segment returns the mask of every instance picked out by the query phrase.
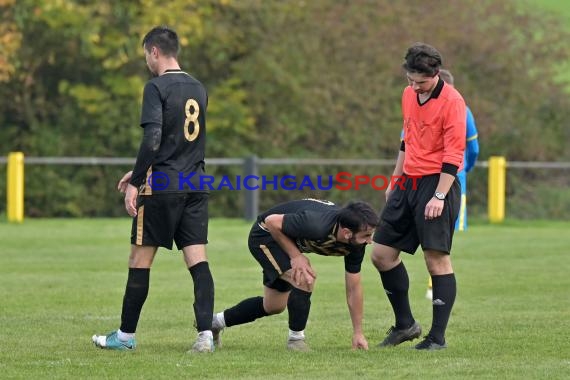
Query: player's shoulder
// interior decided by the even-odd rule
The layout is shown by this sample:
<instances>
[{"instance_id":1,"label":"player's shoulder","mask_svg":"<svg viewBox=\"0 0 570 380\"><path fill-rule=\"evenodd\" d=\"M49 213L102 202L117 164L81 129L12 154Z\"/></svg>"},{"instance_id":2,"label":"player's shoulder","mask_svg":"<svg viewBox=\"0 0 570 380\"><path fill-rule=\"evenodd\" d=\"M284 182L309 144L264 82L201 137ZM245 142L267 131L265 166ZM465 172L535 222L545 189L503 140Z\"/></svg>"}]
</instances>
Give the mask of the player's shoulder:
<instances>
[{"instance_id":1,"label":"player's shoulder","mask_svg":"<svg viewBox=\"0 0 570 380\"><path fill-rule=\"evenodd\" d=\"M454 100L464 102L464 99L460 92L454 87L446 84L442 89L442 90L441 94L446 98L450 100Z\"/></svg>"},{"instance_id":2,"label":"player's shoulder","mask_svg":"<svg viewBox=\"0 0 570 380\"><path fill-rule=\"evenodd\" d=\"M169 72L153 78L147 82L147 86L153 86L162 98L168 98L172 91L176 94L180 93L180 87L184 93L193 98L202 99L205 104L207 104L207 91L203 84L198 80L184 71L169 71Z\"/></svg>"},{"instance_id":3,"label":"player's shoulder","mask_svg":"<svg viewBox=\"0 0 570 380\"><path fill-rule=\"evenodd\" d=\"M303 199L286 202L273 210L280 211L285 214L295 214L304 219L314 221L316 224L319 220L328 219L330 215L337 215L339 208L335 203L326 200L306 198L308 199Z\"/></svg>"},{"instance_id":4,"label":"player's shoulder","mask_svg":"<svg viewBox=\"0 0 570 380\"><path fill-rule=\"evenodd\" d=\"M417 103L417 95L416 93L411 86L406 86L403 91L401 99L402 105L404 109Z\"/></svg>"},{"instance_id":5,"label":"player's shoulder","mask_svg":"<svg viewBox=\"0 0 570 380\"><path fill-rule=\"evenodd\" d=\"M284 214L283 227L287 232L305 236L319 236L328 232L329 226L336 218L338 212L338 208L334 203L326 201L311 199L300 199L282 203L273 207L262 215L263 218L271 214Z\"/></svg>"},{"instance_id":6,"label":"player's shoulder","mask_svg":"<svg viewBox=\"0 0 570 380\"><path fill-rule=\"evenodd\" d=\"M406 98L410 97L414 97L414 99L416 94L415 92L411 86L407 86L403 89L402 93L402 97Z\"/></svg>"},{"instance_id":7,"label":"player's shoulder","mask_svg":"<svg viewBox=\"0 0 570 380\"><path fill-rule=\"evenodd\" d=\"M303 211L304 210L309 211L317 213L336 211L340 208L333 202L328 200L312 198L306 198L299 200L299 205Z\"/></svg>"},{"instance_id":8,"label":"player's shoulder","mask_svg":"<svg viewBox=\"0 0 570 380\"><path fill-rule=\"evenodd\" d=\"M336 223L338 220L339 213L339 209L336 205L332 204L320 204L305 210L301 211L302 216L303 215L302 219L306 222L308 228L313 228L321 230L322 233L328 233Z\"/></svg>"},{"instance_id":9,"label":"player's shoulder","mask_svg":"<svg viewBox=\"0 0 570 380\"><path fill-rule=\"evenodd\" d=\"M174 83L187 83L192 84L203 87L203 84L196 78L186 72L182 70L170 70L160 75L152 78L147 82L154 84L158 86L162 86L167 85Z\"/></svg>"}]
</instances>

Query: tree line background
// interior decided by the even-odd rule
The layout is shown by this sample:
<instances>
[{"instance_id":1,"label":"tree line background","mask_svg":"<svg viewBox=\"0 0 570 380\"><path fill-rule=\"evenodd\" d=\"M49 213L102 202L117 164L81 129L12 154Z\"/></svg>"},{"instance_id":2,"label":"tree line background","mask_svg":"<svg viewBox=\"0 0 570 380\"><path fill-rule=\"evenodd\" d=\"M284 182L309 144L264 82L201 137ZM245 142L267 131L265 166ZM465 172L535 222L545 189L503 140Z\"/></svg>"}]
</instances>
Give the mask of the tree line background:
<instances>
[{"instance_id":1,"label":"tree line background","mask_svg":"<svg viewBox=\"0 0 570 380\"><path fill-rule=\"evenodd\" d=\"M406 82L401 66L407 47L418 40L437 46L477 121L482 161L493 155L505 155L509 161L569 161L570 81L566 72L570 56L570 31L563 19L513 0L450 1L332 0L293 1L231 0L132 0L128 1L36 0L0 0L0 157L17 150L28 156L70 156L135 157L142 134L139 123L143 85L150 78L140 43L145 33L156 24L172 26L182 39L181 67L204 83L209 92L207 157L320 158L391 158L397 155L401 125L400 97ZM26 214L30 216L125 216L121 197L115 189L116 181L131 167L101 166L26 166ZM519 171L509 187L512 217L563 217L569 213L559 205L569 201L567 173L552 174L538 171ZM322 196L340 202L357 196L381 207L384 195L369 190L357 193L264 192L261 198L262 209L277 201L299 196ZM353 173L390 174L393 168L287 167L267 168L263 174L331 174L347 169ZM211 212L214 216L241 216L242 194L222 190L212 195ZM486 206L486 171L476 169L469 179L471 212L483 214ZM210 174L241 174L240 167L208 167ZM5 199L5 167L0 166L0 197ZM534 202L543 202L539 214L534 211Z\"/></svg>"}]
</instances>

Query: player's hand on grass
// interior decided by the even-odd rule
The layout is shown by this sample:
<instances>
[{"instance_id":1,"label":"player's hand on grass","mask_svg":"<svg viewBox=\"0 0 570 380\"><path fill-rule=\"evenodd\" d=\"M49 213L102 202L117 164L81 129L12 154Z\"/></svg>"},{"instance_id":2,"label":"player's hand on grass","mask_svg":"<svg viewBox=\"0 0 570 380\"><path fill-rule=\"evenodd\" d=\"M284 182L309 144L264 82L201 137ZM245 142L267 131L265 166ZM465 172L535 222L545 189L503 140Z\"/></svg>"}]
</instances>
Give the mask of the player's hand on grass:
<instances>
[{"instance_id":1,"label":"player's hand on grass","mask_svg":"<svg viewBox=\"0 0 570 380\"><path fill-rule=\"evenodd\" d=\"M362 333L354 333L352 339L352 348L356 350L357 349L368 350L368 343L366 339Z\"/></svg>"},{"instance_id":2,"label":"player's hand on grass","mask_svg":"<svg viewBox=\"0 0 570 380\"><path fill-rule=\"evenodd\" d=\"M135 217L137 214L137 209L136 204L138 193L138 189L134 186L130 184L127 184L126 189L124 203L125 201L125 207L127 212L131 217Z\"/></svg>"},{"instance_id":3,"label":"player's hand on grass","mask_svg":"<svg viewBox=\"0 0 570 380\"><path fill-rule=\"evenodd\" d=\"M121 193L125 193L128 185L132 176L132 171L129 171L122 177L118 183L117 188Z\"/></svg>"},{"instance_id":4,"label":"player's hand on grass","mask_svg":"<svg viewBox=\"0 0 570 380\"><path fill-rule=\"evenodd\" d=\"M305 255L301 254L291 259L292 275L293 280L296 285L300 285L305 283L309 285L313 284L316 277L316 273L311 266L308 259Z\"/></svg>"}]
</instances>

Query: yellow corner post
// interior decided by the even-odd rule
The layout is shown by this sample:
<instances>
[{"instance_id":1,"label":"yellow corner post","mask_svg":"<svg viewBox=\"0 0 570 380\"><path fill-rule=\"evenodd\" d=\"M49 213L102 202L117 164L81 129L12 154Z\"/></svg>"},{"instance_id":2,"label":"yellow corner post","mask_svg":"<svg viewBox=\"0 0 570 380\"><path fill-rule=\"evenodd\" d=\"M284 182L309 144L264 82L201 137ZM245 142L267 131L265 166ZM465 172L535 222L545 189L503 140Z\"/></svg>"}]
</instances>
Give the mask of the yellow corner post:
<instances>
[{"instance_id":1,"label":"yellow corner post","mask_svg":"<svg viewBox=\"0 0 570 380\"><path fill-rule=\"evenodd\" d=\"M8 154L7 171L7 218L9 222L15 222L19 223L23 222L24 214L24 154L21 152L12 152Z\"/></svg>"},{"instance_id":2,"label":"yellow corner post","mask_svg":"<svg viewBox=\"0 0 570 380\"><path fill-rule=\"evenodd\" d=\"M499 223L503 221L505 217L505 204L506 182L506 161L505 157L499 156L493 156L489 158L488 196L488 213L490 222L495 223Z\"/></svg>"}]
</instances>

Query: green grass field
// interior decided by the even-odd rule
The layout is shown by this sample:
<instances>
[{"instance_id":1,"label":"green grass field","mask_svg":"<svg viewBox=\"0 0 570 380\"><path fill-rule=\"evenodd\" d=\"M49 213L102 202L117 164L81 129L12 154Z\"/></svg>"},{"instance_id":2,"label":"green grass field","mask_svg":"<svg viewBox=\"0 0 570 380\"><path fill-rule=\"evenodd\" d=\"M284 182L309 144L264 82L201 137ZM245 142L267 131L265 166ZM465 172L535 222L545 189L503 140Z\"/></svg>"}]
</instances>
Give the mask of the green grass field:
<instances>
[{"instance_id":1,"label":"green grass field","mask_svg":"<svg viewBox=\"0 0 570 380\"><path fill-rule=\"evenodd\" d=\"M318 276L307 333L312 351L306 354L286 352L287 313L228 329L224 334L224 346L211 355L193 355L185 353L196 335L192 329L192 283L180 254L160 251L152 271L150 292L137 332L138 347L135 352L110 352L94 348L90 340L92 334L107 332L118 327L126 272L130 223L128 219L61 220L27 220L21 225L0 224L0 377L4 379L21 378L79 379L87 378L162 379L170 378L278 379L461 379L465 378L538 379L567 379L570 373L570 313L568 248L570 244L570 223L536 223L508 222L500 226L479 224L456 236L453 258L458 281L458 296L448 330L448 349L438 352L416 352L408 342L390 350L375 348L393 321L392 312L368 257L363 270L365 293L365 332L371 347L369 351L350 350L351 327L344 294L342 259L310 255ZM260 269L246 250L246 239L249 223L238 220L213 219L210 228L209 256L216 285L216 311L227 307L246 297L262 294ZM404 258L410 274L412 306L416 317L427 332L431 319L431 304L425 297L427 277L422 256Z\"/></svg>"}]
</instances>

